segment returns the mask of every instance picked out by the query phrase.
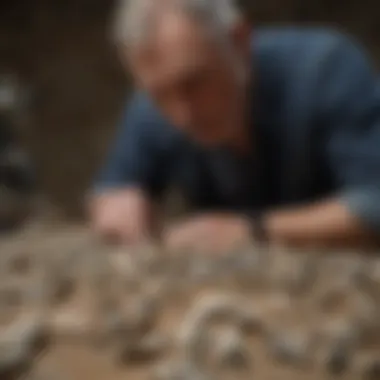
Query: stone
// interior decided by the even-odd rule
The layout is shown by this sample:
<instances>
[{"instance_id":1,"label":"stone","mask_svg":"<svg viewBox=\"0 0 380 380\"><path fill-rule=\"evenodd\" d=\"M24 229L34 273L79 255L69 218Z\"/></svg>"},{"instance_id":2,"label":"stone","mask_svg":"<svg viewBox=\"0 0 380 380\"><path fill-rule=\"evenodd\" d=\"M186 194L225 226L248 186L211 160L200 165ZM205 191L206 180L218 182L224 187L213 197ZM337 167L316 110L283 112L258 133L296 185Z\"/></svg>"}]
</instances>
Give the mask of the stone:
<instances>
[{"instance_id":1,"label":"stone","mask_svg":"<svg viewBox=\"0 0 380 380\"><path fill-rule=\"evenodd\" d=\"M8 339L13 339L16 341L17 334L19 342L23 341L28 347L29 352L31 355L35 355L39 354L44 351L49 347L50 343L50 336L49 332L47 328L46 322L42 316L38 313L32 313L23 315L17 319L14 323L5 334L5 336L8 332Z\"/></svg>"},{"instance_id":2,"label":"stone","mask_svg":"<svg viewBox=\"0 0 380 380\"><path fill-rule=\"evenodd\" d=\"M118 273L123 276L128 277L135 277L137 273L137 268L136 264L130 254L124 249L120 249L116 251L109 254L110 263L113 269Z\"/></svg>"},{"instance_id":3,"label":"stone","mask_svg":"<svg viewBox=\"0 0 380 380\"><path fill-rule=\"evenodd\" d=\"M340 284L337 286L329 286L327 284L317 291L318 293L315 298L317 302L317 305L320 311L324 313L334 313L336 309L340 307L343 300L347 297L347 293L349 290L344 284Z\"/></svg>"},{"instance_id":4,"label":"stone","mask_svg":"<svg viewBox=\"0 0 380 380\"><path fill-rule=\"evenodd\" d=\"M120 357L139 356L142 351L148 351L146 340L150 333L154 330L158 315L157 302L153 297L145 296L139 296L131 300L127 301L123 307L111 304L109 308L103 308L104 314L101 324L101 341L111 344L116 344L119 352L116 356ZM140 350L140 343L144 343L142 347Z\"/></svg>"},{"instance_id":5,"label":"stone","mask_svg":"<svg viewBox=\"0 0 380 380\"><path fill-rule=\"evenodd\" d=\"M282 251L272 253L272 260L269 273L270 286L280 289L283 291L286 290L292 293L299 293L308 291L315 281L316 280L317 270L314 260L311 256L300 255L296 253L291 253Z\"/></svg>"},{"instance_id":6,"label":"stone","mask_svg":"<svg viewBox=\"0 0 380 380\"><path fill-rule=\"evenodd\" d=\"M263 297L261 296L255 306L256 311L253 312L260 316L263 322L261 331L265 337L270 337L273 331L277 331L280 326L286 321L289 322L293 319L292 314L299 304L296 301L288 292L274 292L265 292Z\"/></svg>"},{"instance_id":7,"label":"stone","mask_svg":"<svg viewBox=\"0 0 380 380\"><path fill-rule=\"evenodd\" d=\"M326 355L323 362L327 372L333 375L341 375L347 371L350 365L352 358L352 352L349 347L345 346L343 343L339 342L327 348Z\"/></svg>"},{"instance_id":8,"label":"stone","mask_svg":"<svg viewBox=\"0 0 380 380\"><path fill-rule=\"evenodd\" d=\"M239 319L238 317L246 310L244 300L237 297L230 296L222 293L210 293L202 296L197 300L193 308L189 312L186 319L203 324L212 323L222 321L236 323Z\"/></svg>"},{"instance_id":9,"label":"stone","mask_svg":"<svg viewBox=\"0 0 380 380\"><path fill-rule=\"evenodd\" d=\"M168 361L170 362L165 362L157 367L155 369L152 375L152 380L214 380L212 377L204 373L195 366L192 362L188 361Z\"/></svg>"},{"instance_id":10,"label":"stone","mask_svg":"<svg viewBox=\"0 0 380 380\"><path fill-rule=\"evenodd\" d=\"M158 304L157 299L152 296L148 295L143 295L127 303L126 307L127 315L127 321L133 328L138 334L143 335L151 331L154 327L157 321L158 315Z\"/></svg>"},{"instance_id":11,"label":"stone","mask_svg":"<svg viewBox=\"0 0 380 380\"><path fill-rule=\"evenodd\" d=\"M371 285L373 290L378 291L380 290L380 259L378 258L373 262L372 262L366 274L367 274L366 279L368 280L368 284Z\"/></svg>"},{"instance_id":12,"label":"stone","mask_svg":"<svg viewBox=\"0 0 380 380\"><path fill-rule=\"evenodd\" d=\"M192 280L198 283L204 281L209 281L214 279L220 275L217 265L211 262L209 258L205 257L201 257L195 256L191 261L189 267L189 275Z\"/></svg>"},{"instance_id":13,"label":"stone","mask_svg":"<svg viewBox=\"0 0 380 380\"><path fill-rule=\"evenodd\" d=\"M279 292L269 293L267 297L265 297L265 301L263 305L268 313L273 315L284 314L291 310L293 305L292 301L292 297L286 292L281 291Z\"/></svg>"},{"instance_id":14,"label":"stone","mask_svg":"<svg viewBox=\"0 0 380 380\"><path fill-rule=\"evenodd\" d=\"M101 320L98 328L93 340L94 347L98 349L102 349L107 348L112 345L115 341L118 342L122 336L123 337L128 336L124 315L119 309L111 307L109 310L105 310L104 314L101 316Z\"/></svg>"},{"instance_id":15,"label":"stone","mask_svg":"<svg viewBox=\"0 0 380 380\"><path fill-rule=\"evenodd\" d=\"M128 364L126 365L135 364L148 364L162 356L168 346L168 340L161 335L157 334L153 334L145 337L138 341L125 341L123 345L119 345L117 352L117 361L123 364Z\"/></svg>"},{"instance_id":16,"label":"stone","mask_svg":"<svg viewBox=\"0 0 380 380\"><path fill-rule=\"evenodd\" d=\"M234 263L235 275L235 280L237 284L241 289L245 290L256 289L263 285L267 276L269 266L269 262L268 258L265 253L258 249L251 250L246 249L237 253Z\"/></svg>"},{"instance_id":17,"label":"stone","mask_svg":"<svg viewBox=\"0 0 380 380\"><path fill-rule=\"evenodd\" d=\"M352 308L349 313L353 319L357 327L359 337L357 338L362 344L366 343L370 343L377 342L380 337L380 325L379 312L380 312L378 303L371 297L366 294L358 291L355 295L352 295L353 300L352 304Z\"/></svg>"},{"instance_id":18,"label":"stone","mask_svg":"<svg viewBox=\"0 0 380 380\"><path fill-rule=\"evenodd\" d=\"M379 353L374 355L368 355L362 358L360 365L359 372L360 378L364 380L376 380L380 379L380 357Z\"/></svg>"},{"instance_id":19,"label":"stone","mask_svg":"<svg viewBox=\"0 0 380 380\"><path fill-rule=\"evenodd\" d=\"M19 378L29 370L31 365L31 359L26 350L22 345L16 345L5 347L0 342L0 378L6 380L15 380Z\"/></svg>"},{"instance_id":20,"label":"stone","mask_svg":"<svg viewBox=\"0 0 380 380\"><path fill-rule=\"evenodd\" d=\"M109 291L110 285L114 283L116 277L111 265L110 260L106 255L109 252L102 252L100 249L99 251L95 249L91 253L91 255L86 254L86 259L83 268L82 276L90 283L94 290L98 292L103 294Z\"/></svg>"},{"instance_id":21,"label":"stone","mask_svg":"<svg viewBox=\"0 0 380 380\"><path fill-rule=\"evenodd\" d=\"M348 293L351 290L356 290L361 277L366 273L367 267L365 263L361 258L346 252L342 253L336 252L334 254L324 257L321 261L321 271L323 275L322 289L345 289Z\"/></svg>"},{"instance_id":22,"label":"stone","mask_svg":"<svg viewBox=\"0 0 380 380\"><path fill-rule=\"evenodd\" d=\"M22 305L24 301L27 287L28 284L24 281L13 281L11 280L0 286L0 310L5 309L11 307L18 307Z\"/></svg>"},{"instance_id":23,"label":"stone","mask_svg":"<svg viewBox=\"0 0 380 380\"><path fill-rule=\"evenodd\" d=\"M252 307L241 311L237 319L237 325L243 334L248 336L257 333L265 333L267 328L265 321L265 317L263 313L261 308L257 307Z\"/></svg>"},{"instance_id":24,"label":"stone","mask_svg":"<svg viewBox=\"0 0 380 380\"><path fill-rule=\"evenodd\" d=\"M177 338L179 346L185 349L186 355L195 363L200 366L205 365L206 358L212 349L212 337L210 329L214 324L223 323L233 327L238 330L241 325L240 323L247 317L247 311L243 300L222 294L218 293L211 293L201 297L187 313L184 318L179 328Z\"/></svg>"},{"instance_id":25,"label":"stone","mask_svg":"<svg viewBox=\"0 0 380 380\"><path fill-rule=\"evenodd\" d=\"M337 317L339 318L330 319L325 323L322 322L320 327L317 333L319 341L331 346L343 346L348 348L353 351L357 346L361 336L361 332L360 327L356 322L356 321L349 318L341 317Z\"/></svg>"},{"instance_id":26,"label":"stone","mask_svg":"<svg viewBox=\"0 0 380 380\"><path fill-rule=\"evenodd\" d=\"M258 249L245 249L235 252L231 255L233 259L232 263L232 267L238 272L236 273L244 272L248 271L254 274L260 270L260 268L263 269L263 265L265 260L265 254Z\"/></svg>"},{"instance_id":27,"label":"stone","mask_svg":"<svg viewBox=\"0 0 380 380\"><path fill-rule=\"evenodd\" d=\"M242 337L239 332L236 328L226 328L217 332L217 333L213 340L213 348L216 359L217 365L222 368L237 370L242 370L248 368L250 364L250 359L245 345Z\"/></svg>"},{"instance_id":28,"label":"stone","mask_svg":"<svg viewBox=\"0 0 380 380\"><path fill-rule=\"evenodd\" d=\"M30 365L35 357L45 351L49 345L50 341L46 327L43 321L38 315L24 315L7 327L2 330L0 334L0 379L14 378L12 376L27 369Z\"/></svg>"},{"instance_id":29,"label":"stone","mask_svg":"<svg viewBox=\"0 0 380 380\"><path fill-rule=\"evenodd\" d=\"M378 380L380 377L380 359L377 359L377 360L369 364L367 368L363 374L363 379L368 380Z\"/></svg>"},{"instance_id":30,"label":"stone","mask_svg":"<svg viewBox=\"0 0 380 380\"><path fill-rule=\"evenodd\" d=\"M71 307L65 307L54 311L50 316L48 322L51 333L57 338L66 341L87 341L93 337L95 330L93 316L88 313L88 312Z\"/></svg>"},{"instance_id":31,"label":"stone","mask_svg":"<svg viewBox=\"0 0 380 380\"><path fill-rule=\"evenodd\" d=\"M178 338L182 343L191 345L191 342L195 341L200 331L205 329L206 325L222 320L230 322L235 320L239 314L239 309L237 309L235 300L222 294L207 294L198 299L194 306L186 314L181 324L178 334Z\"/></svg>"},{"instance_id":32,"label":"stone","mask_svg":"<svg viewBox=\"0 0 380 380\"><path fill-rule=\"evenodd\" d=\"M106 315L103 320L103 327L105 332L109 337L113 337L117 336L125 331L125 320L124 316L120 310L118 309L111 310L113 309L107 311Z\"/></svg>"},{"instance_id":33,"label":"stone","mask_svg":"<svg viewBox=\"0 0 380 380\"><path fill-rule=\"evenodd\" d=\"M343 283L338 287L331 287L330 290L327 286L325 292L321 294L319 300L322 312L333 316L337 314L343 315L353 319L360 330L370 330L373 332L379 324L378 321L378 309L377 302L370 296L364 292L354 288L346 288Z\"/></svg>"},{"instance_id":34,"label":"stone","mask_svg":"<svg viewBox=\"0 0 380 380\"><path fill-rule=\"evenodd\" d=\"M25 291L25 303L26 305L40 308L44 308L49 306L51 302L51 290L49 282L45 280L45 276L37 276L34 278L32 278Z\"/></svg>"},{"instance_id":35,"label":"stone","mask_svg":"<svg viewBox=\"0 0 380 380\"><path fill-rule=\"evenodd\" d=\"M37 269L30 277L30 288L27 296L31 302L37 302L42 306L47 307L56 306L67 301L75 292L76 288L76 281L73 269L68 269L60 258L54 256L54 252L48 257L43 257L40 264Z\"/></svg>"},{"instance_id":36,"label":"stone","mask_svg":"<svg viewBox=\"0 0 380 380\"><path fill-rule=\"evenodd\" d=\"M158 333L152 333L143 339L140 343L140 345L144 350L157 353L160 354L166 351L170 346L170 339L166 336L162 334Z\"/></svg>"},{"instance_id":37,"label":"stone","mask_svg":"<svg viewBox=\"0 0 380 380\"><path fill-rule=\"evenodd\" d=\"M273 332L269 338L268 345L269 351L272 357L279 362L285 364L295 367L303 367L306 365L310 364L311 360L310 354L311 344L310 337L306 333L302 333L298 331L290 331L277 332Z\"/></svg>"},{"instance_id":38,"label":"stone","mask_svg":"<svg viewBox=\"0 0 380 380\"><path fill-rule=\"evenodd\" d=\"M75 280L68 274L63 274L56 276L52 282L54 283L54 287L52 290L52 302L57 303L61 303L65 302L74 294L75 290Z\"/></svg>"},{"instance_id":39,"label":"stone","mask_svg":"<svg viewBox=\"0 0 380 380\"><path fill-rule=\"evenodd\" d=\"M22 252L14 255L8 263L9 267L8 269L10 273L18 275L26 275L30 272L33 267L33 260L31 256L31 255L26 252Z\"/></svg>"},{"instance_id":40,"label":"stone","mask_svg":"<svg viewBox=\"0 0 380 380\"><path fill-rule=\"evenodd\" d=\"M205 366L208 356L212 348L212 343L210 331L202 325L195 329L190 331L186 341L177 341L177 346L178 350L183 350L185 354L192 362L201 367Z\"/></svg>"},{"instance_id":41,"label":"stone","mask_svg":"<svg viewBox=\"0 0 380 380\"><path fill-rule=\"evenodd\" d=\"M351 367L351 363L360 338L360 331L357 324L349 318L335 318L322 325L321 329L318 333L318 340L322 348L321 354L319 359L322 365L330 374L337 375L341 375L347 371Z\"/></svg>"},{"instance_id":42,"label":"stone","mask_svg":"<svg viewBox=\"0 0 380 380\"><path fill-rule=\"evenodd\" d=\"M170 294L170 289L171 285L168 279L164 277L159 277L157 278L153 278L146 282L143 287L143 292L156 299L156 302L160 304L160 305L166 302L167 300L169 292Z\"/></svg>"}]
</instances>

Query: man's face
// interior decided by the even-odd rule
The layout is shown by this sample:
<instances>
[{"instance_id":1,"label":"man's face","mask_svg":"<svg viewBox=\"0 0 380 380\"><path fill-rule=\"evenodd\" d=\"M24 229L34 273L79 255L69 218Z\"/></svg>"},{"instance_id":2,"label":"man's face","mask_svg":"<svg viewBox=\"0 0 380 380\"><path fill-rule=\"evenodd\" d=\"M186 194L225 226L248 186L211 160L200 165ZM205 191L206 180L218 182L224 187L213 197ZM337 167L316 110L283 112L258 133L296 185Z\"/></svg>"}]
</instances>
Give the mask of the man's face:
<instances>
[{"instance_id":1,"label":"man's face","mask_svg":"<svg viewBox=\"0 0 380 380\"><path fill-rule=\"evenodd\" d=\"M158 26L154 37L147 46L140 48L130 56L130 64L138 85L148 92L164 115L170 120L173 125L179 128L199 142L211 146L225 143L232 138L238 127L240 115L242 84L238 77L236 68L219 45L205 34L196 24L184 17L173 12L166 15Z\"/></svg>"}]
</instances>

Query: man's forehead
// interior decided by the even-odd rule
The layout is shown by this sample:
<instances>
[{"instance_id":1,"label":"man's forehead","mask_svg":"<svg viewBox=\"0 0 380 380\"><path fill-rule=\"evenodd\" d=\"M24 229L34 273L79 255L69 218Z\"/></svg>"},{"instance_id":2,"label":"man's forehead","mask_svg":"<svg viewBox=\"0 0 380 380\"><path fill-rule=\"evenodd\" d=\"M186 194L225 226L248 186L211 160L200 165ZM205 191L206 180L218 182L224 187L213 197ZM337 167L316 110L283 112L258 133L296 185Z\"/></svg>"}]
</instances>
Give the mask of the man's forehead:
<instances>
[{"instance_id":1,"label":"man's forehead","mask_svg":"<svg viewBox=\"0 0 380 380\"><path fill-rule=\"evenodd\" d=\"M183 57L178 57L174 58L166 57L161 60L153 61L149 65L136 67L137 78L143 85L157 87L173 84L183 81L197 73L204 70L208 66L206 61L193 56L188 60Z\"/></svg>"},{"instance_id":2,"label":"man's forehead","mask_svg":"<svg viewBox=\"0 0 380 380\"><path fill-rule=\"evenodd\" d=\"M212 56L206 51L201 50L197 51L184 49L173 50L164 48L166 49L155 49L145 54L141 54L135 61L142 72L155 71L165 71L182 72L193 71L206 66Z\"/></svg>"},{"instance_id":3,"label":"man's forehead","mask_svg":"<svg viewBox=\"0 0 380 380\"><path fill-rule=\"evenodd\" d=\"M157 26L155 35L149 41L149 43L136 50L133 56L134 65L138 69L143 72L152 70L159 71L160 69L178 72L181 71L194 71L194 69L204 66L216 52L215 46L200 27L190 20L180 15L175 14L171 15L166 15Z\"/></svg>"}]
</instances>

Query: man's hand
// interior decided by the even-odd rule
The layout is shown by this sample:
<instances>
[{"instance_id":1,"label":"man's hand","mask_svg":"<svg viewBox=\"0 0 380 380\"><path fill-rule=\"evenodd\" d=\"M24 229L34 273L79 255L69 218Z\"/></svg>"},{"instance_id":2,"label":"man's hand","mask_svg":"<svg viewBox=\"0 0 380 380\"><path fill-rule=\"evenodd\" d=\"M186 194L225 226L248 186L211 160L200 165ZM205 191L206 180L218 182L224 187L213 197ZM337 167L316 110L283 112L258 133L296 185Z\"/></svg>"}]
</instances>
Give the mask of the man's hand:
<instances>
[{"instance_id":1,"label":"man's hand","mask_svg":"<svg viewBox=\"0 0 380 380\"><path fill-rule=\"evenodd\" d=\"M148 239L151 231L152 221L152 205L143 192L138 189L124 189L120 190L111 190L95 197L91 202L90 207L90 215L93 228L96 233L107 240L114 242L133 245L141 243Z\"/></svg>"},{"instance_id":2,"label":"man's hand","mask_svg":"<svg viewBox=\"0 0 380 380\"><path fill-rule=\"evenodd\" d=\"M208 214L192 218L182 223L175 227L169 228L164 235L164 245L171 250L177 250L190 249L195 251L199 251L207 253L225 253L246 244L250 241L250 228L248 220L238 215L222 214Z\"/></svg>"}]
</instances>

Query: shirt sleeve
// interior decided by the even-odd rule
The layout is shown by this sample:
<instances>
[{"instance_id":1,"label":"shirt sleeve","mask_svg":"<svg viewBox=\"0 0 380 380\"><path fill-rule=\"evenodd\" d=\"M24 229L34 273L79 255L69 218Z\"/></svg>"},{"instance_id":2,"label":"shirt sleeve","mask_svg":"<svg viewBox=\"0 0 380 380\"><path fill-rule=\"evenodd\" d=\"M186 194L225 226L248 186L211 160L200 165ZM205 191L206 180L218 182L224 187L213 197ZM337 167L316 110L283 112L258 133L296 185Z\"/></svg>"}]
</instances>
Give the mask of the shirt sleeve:
<instances>
[{"instance_id":1,"label":"shirt sleeve","mask_svg":"<svg viewBox=\"0 0 380 380\"><path fill-rule=\"evenodd\" d=\"M125 109L116 135L115 140L95 182L93 192L98 193L106 190L134 186L141 188L153 197L160 196L163 190L165 183L166 174L162 151L160 144L162 141L162 130L159 119L156 115L152 106L143 94L137 93L128 103Z\"/></svg>"},{"instance_id":2,"label":"shirt sleeve","mask_svg":"<svg viewBox=\"0 0 380 380\"><path fill-rule=\"evenodd\" d=\"M370 61L358 45L344 37L339 37L331 53L329 64L326 68L320 95L321 103L320 113L323 115L324 127L326 127L326 154L328 166L340 192L339 197L349 210L355 216L365 225L376 233L380 233L380 85L375 69L371 66Z\"/></svg>"}]
</instances>

